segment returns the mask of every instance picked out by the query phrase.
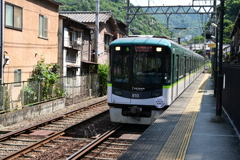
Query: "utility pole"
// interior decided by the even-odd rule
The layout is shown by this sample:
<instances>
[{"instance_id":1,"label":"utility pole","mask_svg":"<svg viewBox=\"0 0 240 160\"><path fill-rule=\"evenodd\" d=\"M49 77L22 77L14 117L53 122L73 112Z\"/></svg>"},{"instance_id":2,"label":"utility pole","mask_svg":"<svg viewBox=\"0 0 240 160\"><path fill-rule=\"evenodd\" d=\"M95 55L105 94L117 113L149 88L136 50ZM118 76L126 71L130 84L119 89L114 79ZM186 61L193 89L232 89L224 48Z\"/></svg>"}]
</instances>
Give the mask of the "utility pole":
<instances>
[{"instance_id":1,"label":"utility pole","mask_svg":"<svg viewBox=\"0 0 240 160\"><path fill-rule=\"evenodd\" d=\"M96 17L95 24L95 53L94 60L97 64L98 60L98 42L99 28L99 8L100 0L96 0L96 15L95 19Z\"/></svg>"},{"instance_id":2,"label":"utility pole","mask_svg":"<svg viewBox=\"0 0 240 160\"><path fill-rule=\"evenodd\" d=\"M130 19L130 15L128 13L130 13L130 7L129 9L130 5L130 0L127 0L127 14L126 25L126 35L129 36L130 30L130 24L131 20Z\"/></svg>"},{"instance_id":3,"label":"utility pole","mask_svg":"<svg viewBox=\"0 0 240 160\"><path fill-rule=\"evenodd\" d=\"M218 88L217 89L216 106L216 116L211 119L212 122L219 122L217 123L225 122L225 119L221 116L222 112L222 95L223 83L222 66L222 55L223 37L223 32L224 10L225 10L224 3L225 0L221 0L220 6L219 11L220 9L220 20L219 37L219 67L217 81L218 82L217 85Z\"/></svg>"},{"instance_id":4,"label":"utility pole","mask_svg":"<svg viewBox=\"0 0 240 160\"><path fill-rule=\"evenodd\" d=\"M217 65L218 49L218 27L215 27L215 33L216 41L216 45L214 59L214 67L213 65L214 69L214 96L216 96L217 84L217 73L218 73L217 69ZM217 18L216 2L216 0L214 0L214 10L215 18L214 16L215 20L215 24L219 24L216 22L218 21Z\"/></svg>"},{"instance_id":5,"label":"utility pole","mask_svg":"<svg viewBox=\"0 0 240 160\"><path fill-rule=\"evenodd\" d=\"M4 28L3 30L4 26L3 28L4 13L4 9L3 4L4 6L4 0L0 0L0 84L4 83L3 82L3 49L4 51L3 46L3 34Z\"/></svg>"},{"instance_id":6,"label":"utility pole","mask_svg":"<svg viewBox=\"0 0 240 160\"><path fill-rule=\"evenodd\" d=\"M183 29L184 30L188 28L173 28L175 29L179 29L180 30L178 36L178 44L180 44L180 35Z\"/></svg>"}]
</instances>

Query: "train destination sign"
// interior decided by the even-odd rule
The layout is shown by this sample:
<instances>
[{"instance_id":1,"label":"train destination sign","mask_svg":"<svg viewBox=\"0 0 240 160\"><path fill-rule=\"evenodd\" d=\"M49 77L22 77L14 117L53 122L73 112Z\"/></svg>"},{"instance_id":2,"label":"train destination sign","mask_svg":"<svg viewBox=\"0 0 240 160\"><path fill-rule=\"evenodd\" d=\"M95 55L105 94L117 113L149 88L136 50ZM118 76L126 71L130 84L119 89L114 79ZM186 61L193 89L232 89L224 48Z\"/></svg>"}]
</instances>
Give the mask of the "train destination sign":
<instances>
[{"instance_id":1,"label":"train destination sign","mask_svg":"<svg viewBox=\"0 0 240 160\"><path fill-rule=\"evenodd\" d=\"M152 46L135 46L135 50L138 52L152 52Z\"/></svg>"}]
</instances>

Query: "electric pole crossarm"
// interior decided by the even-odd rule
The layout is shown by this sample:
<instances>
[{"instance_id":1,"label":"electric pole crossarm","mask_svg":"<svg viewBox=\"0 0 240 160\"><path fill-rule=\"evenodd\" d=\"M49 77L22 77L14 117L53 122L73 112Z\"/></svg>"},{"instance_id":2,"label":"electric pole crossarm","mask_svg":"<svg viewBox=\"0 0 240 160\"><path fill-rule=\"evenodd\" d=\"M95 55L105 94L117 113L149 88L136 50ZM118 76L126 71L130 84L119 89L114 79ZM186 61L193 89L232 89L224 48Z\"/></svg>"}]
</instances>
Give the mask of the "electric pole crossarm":
<instances>
[{"instance_id":1,"label":"electric pole crossarm","mask_svg":"<svg viewBox=\"0 0 240 160\"><path fill-rule=\"evenodd\" d=\"M139 11L140 8L138 8L133 16L130 20L128 20L128 23L131 23L133 19L135 18L136 14ZM126 14L130 15L129 13ZM131 15L132 15L132 14Z\"/></svg>"},{"instance_id":2,"label":"electric pole crossarm","mask_svg":"<svg viewBox=\"0 0 240 160\"><path fill-rule=\"evenodd\" d=\"M210 14L213 12L214 6L208 5L210 6L206 6L207 5L203 6L131 6L127 9L129 9L129 15L135 15L152 14L169 14L173 13L178 14ZM141 12L136 13L136 9L139 11L141 8Z\"/></svg>"}]
</instances>

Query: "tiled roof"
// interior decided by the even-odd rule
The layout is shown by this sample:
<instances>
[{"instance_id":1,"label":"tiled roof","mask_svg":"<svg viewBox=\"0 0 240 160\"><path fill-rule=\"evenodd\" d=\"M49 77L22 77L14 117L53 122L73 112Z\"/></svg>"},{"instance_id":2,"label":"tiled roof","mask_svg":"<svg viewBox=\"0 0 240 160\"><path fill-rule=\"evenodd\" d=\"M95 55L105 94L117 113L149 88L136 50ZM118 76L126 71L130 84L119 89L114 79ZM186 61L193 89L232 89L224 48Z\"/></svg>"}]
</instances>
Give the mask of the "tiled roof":
<instances>
[{"instance_id":1,"label":"tiled roof","mask_svg":"<svg viewBox=\"0 0 240 160\"><path fill-rule=\"evenodd\" d=\"M77 21L83 23L94 23L96 18L96 12L90 11L60 11L59 14ZM109 18L113 16L112 12L108 11L100 11L99 14L99 22L107 23L106 22L108 19L109 21Z\"/></svg>"},{"instance_id":2,"label":"tiled roof","mask_svg":"<svg viewBox=\"0 0 240 160\"><path fill-rule=\"evenodd\" d=\"M55 4L60 5L64 5L62 3L58 2L55 0L47 0Z\"/></svg>"}]
</instances>

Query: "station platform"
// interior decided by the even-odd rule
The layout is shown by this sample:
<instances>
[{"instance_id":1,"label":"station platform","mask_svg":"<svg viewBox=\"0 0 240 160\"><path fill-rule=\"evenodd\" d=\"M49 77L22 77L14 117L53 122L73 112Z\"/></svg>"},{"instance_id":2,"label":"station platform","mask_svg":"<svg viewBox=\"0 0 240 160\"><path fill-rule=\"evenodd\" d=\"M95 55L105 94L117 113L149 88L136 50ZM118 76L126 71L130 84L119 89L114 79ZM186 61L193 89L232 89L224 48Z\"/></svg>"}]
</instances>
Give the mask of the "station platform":
<instances>
[{"instance_id":1,"label":"station platform","mask_svg":"<svg viewBox=\"0 0 240 160\"><path fill-rule=\"evenodd\" d=\"M239 138L224 112L222 114L222 118L227 122L218 123L210 121L216 114L216 98L212 95L214 94L213 87L213 83L208 73L203 73L184 91L178 99L174 101L162 115L150 126L118 160L240 160L240 142Z\"/></svg>"}]
</instances>

